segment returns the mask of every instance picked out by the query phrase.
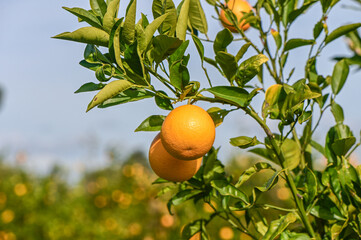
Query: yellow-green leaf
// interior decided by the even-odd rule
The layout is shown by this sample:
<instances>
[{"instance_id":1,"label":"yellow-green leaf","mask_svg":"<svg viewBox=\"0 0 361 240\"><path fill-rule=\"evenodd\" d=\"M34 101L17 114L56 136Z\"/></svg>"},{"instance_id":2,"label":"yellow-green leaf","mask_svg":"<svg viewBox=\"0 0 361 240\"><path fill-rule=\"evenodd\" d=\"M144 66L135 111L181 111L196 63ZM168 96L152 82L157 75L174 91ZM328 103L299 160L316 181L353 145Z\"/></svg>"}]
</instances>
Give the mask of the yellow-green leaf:
<instances>
[{"instance_id":1,"label":"yellow-green leaf","mask_svg":"<svg viewBox=\"0 0 361 240\"><path fill-rule=\"evenodd\" d=\"M188 18L189 10L190 0L184 0L183 4L180 11L176 28L176 32L177 36L179 39L184 41L186 37L187 26L188 22Z\"/></svg>"},{"instance_id":2,"label":"yellow-green leaf","mask_svg":"<svg viewBox=\"0 0 361 240\"><path fill-rule=\"evenodd\" d=\"M108 4L106 13L105 14L103 20L103 25L104 29L108 32L110 32L112 28L116 21L117 13L118 13L119 5L120 0L113 0Z\"/></svg>"},{"instance_id":3,"label":"yellow-green leaf","mask_svg":"<svg viewBox=\"0 0 361 240\"><path fill-rule=\"evenodd\" d=\"M108 45L109 37L108 33L100 29L93 27L84 27L72 32L65 32L60 34L53 37L54 38L73 41L84 43L92 44L107 47Z\"/></svg>"},{"instance_id":4,"label":"yellow-green leaf","mask_svg":"<svg viewBox=\"0 0 361 240\"><path fill-rule=\"evenodd\" d=\"M116 80L108 84L100 91L98 93L89 104L86 111L87 112L96 106L108 99L111 98L117 94L126 90L135 85L126 80Z\"/></svg>"}]
</instances>

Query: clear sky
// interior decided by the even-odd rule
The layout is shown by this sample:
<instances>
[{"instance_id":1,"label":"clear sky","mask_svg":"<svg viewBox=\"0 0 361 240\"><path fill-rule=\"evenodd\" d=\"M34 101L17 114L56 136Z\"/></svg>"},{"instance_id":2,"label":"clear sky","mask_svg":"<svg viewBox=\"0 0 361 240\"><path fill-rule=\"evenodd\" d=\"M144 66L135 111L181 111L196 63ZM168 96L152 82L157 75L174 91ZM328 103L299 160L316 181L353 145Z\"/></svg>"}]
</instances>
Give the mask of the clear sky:
<instances>
[{"instance_id":1,"label":"clear sky","mask_svg":"<svg viewBox=\"0 0 361 240\"><path fill-rule=\"evenodd\" d=\"M134 129L147 117L154 114L167 114L166 111L158 109L152 99L118 106L106 109L94 109L87 113L84 112L94 93L73 94L81 85L89 81L97 82L94 73L82 67L78 63L82 58L85 45L73 42L51 39L51 36L67 31L73 31L85 24L77 22L77 18L61 8L63 6L89 8L88 0L78 0L56 1L40 0L34 1L19 0L15 1L0 1L0 85L4 91L4 100L0 110L0 152L6 156L9 161L14 161L16 152L24 152L27 156L26 166L33 170L44 171L55 163L63 164L70 169L80 169L104 164L106 148L115 147L125 156L138 148L146 153L156 132L142 132L134 133ZM261 131L243 112L230 114L218 129L215 146L221 146L221 157L226 158L238 151L229 145L229 138L243 135L264 137ZM360 108L361 98L361 74L353 70L348 81L336 100L344 107L346 122L359 140L361 118ZM331 31L342 24L361 22L360 11L343 8L342 4L355 5L350 1L343 0L333 12L327 22ZM339 39L327 47L318 64L319 72L326 75L332 73L334 62L330 59L336 55L351 55L343 39ZM290 37L311 38L313 26L320 17L319 7L315 6L296 22ZM204 75L200 69L198 56L192 43L188 50L192 56L190 66L191 79L201 81L207 87ZM290 56L289 66L296 66L295 80L302 77L306 48L300 48ZM222 28L218 21L212 18L214 10L201 0L209 22L209 35L212 39ZM327 114L318 132L318 139L322 142L328 129L334 122L332 116ZM143 12L152 20L150 0L138 0L138 13ZM206 56L213 56L212 44L205 44ZM121 8L120 15L124 14L128 1L121 0ZM246 33L252 38L258 38L256 31L251 29ZM225 79L213 80L219 85L226 84ZM231 52L239 49L240 43L232 45ZM261 93L257 98L259 111L262 97ZM218 73L211 71L213 77L218 79ZM199 104L205 108L210 105ZM246 56L252 56L251 52Z\"/></svg>"}]
</instances>

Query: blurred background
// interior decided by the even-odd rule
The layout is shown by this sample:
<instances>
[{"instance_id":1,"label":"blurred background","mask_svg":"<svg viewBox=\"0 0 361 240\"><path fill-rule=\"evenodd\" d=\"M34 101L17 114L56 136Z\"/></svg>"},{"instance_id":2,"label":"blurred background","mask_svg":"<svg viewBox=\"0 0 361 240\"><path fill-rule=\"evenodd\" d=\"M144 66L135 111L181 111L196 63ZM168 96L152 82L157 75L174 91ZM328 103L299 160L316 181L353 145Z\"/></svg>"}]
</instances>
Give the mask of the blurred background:
<instances>
[{"instance_id":1,"label":"blurred background","mask_svg":"<svg viewBox=\"0 0 361 240\"><path fill-rule=\"evenodd\" d=\"M62 6L90 9L88 0L34 1L17 0L13 1L0 1L0 123L0 240L29 239L178 239L183 220L194 217L195 212L207 214L210 210L203 206L182 206L173 217L167 213L165 201L167 195L155 199L159 188L151 184L157 177L151 173L147 160L147 151L156 132L134 132L135 128L147 117L154 114L168 114L156 106L153 99L102 109L97 108L85 114L86 107L95 93L73 94L82 84L96 80L94 73L80 66L85 45L78 43L52 39L51 36L67 31L73 31L85 25L78 22L76 17L63 10ZM241 112L231 112L217 131L215 147L222 146L219 157L236 174L256 161L261 160L229 145L229 138L242 135L253 136L263 139L264 135L259 127ZM347 82L336 100L344 108L345 120L359 141L361 115L357 104L361 102L361 73L353 66ZM327 22L331 31L343 24L361 22L359 7L354 1L343 0L331 13ZM335 61L331 59L336 56L351 56L355 54L349 49L347 40L343 38L329 44L318 62L318 73L331 76ZM313 25L320 19L320 8L317 4L296 21L289 38L312 38ZM302 77L307 51L300 47L289 56L287 72L295 66L294 81ZM207 87L204 73L198 70L200 65L195 47L191 42L188 50L191 55L190 70L191 80L199 81ZM222 29L213 8L202 2L209 23L209 35L211 39ZM238 235L220 221L211 232L216 239L240 239ZM316 135L318 141L323 143L329 127L335 124L332 116L329 112L324 118ZM290 193L281 184L270 192L269 198L286 203ZM142 12L152 19L151 0L138 0L138 15ZM209 70L215 85L227 84L216 71ZM211 43L205 43L206 57L214 57ZM359 148L352 156L353 164L359 164L361 152ZM256 96L255 109L260 112L263 95ZM128 1L121 0L119 15L123 17ZM258 39L257 31L250 29L247 33L251 39ZM238 51L241 42L231 44L230 52ZM321 159L315 159L317 166L322 168L326 162ZM248 51L245 58L252 56L256 52ZM206 104L198 104L206 109L211 106ZM266 80L266 87L274 83ZM277 123L269 122L277 130Z\"/></svg>"}]
</instances>

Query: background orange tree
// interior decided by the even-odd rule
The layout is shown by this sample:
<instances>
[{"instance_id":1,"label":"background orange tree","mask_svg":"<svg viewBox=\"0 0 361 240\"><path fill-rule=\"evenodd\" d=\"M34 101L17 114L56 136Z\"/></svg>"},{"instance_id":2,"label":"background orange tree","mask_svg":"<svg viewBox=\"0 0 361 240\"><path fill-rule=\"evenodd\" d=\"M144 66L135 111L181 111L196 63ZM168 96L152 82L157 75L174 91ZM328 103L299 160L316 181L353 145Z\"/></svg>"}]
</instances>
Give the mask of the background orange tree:
<instances>
[{"instance_id":1,"label":"background orange tree","mask_svg":"<svg viewBox=\"0 0 361 240\"><path fill-rule=\"evenodd\" d=\"M237 179L225 174L224 167L217 157L218 149L212 149L203 159L203 165L194 177L182 183L171 183L162 179L155 180L154 184L167 184L163 190L176 189L176 194L167 202L168 210L187 201L208 203L214 212L189 223L182 231L183 238L189 239L195 236L202 239L213 238L207 234L207 226L215 219L224 219L234 228L253 239L361 239L361 199L360 168L354 168L349 162L350 154L360 145L344 121L343 109L335 100L348 78L350 65L355 64L352 58L338 58L332 73L325 76L317 72L317 60L328 44L347 34L355 41L361 22L340 26L332 31L328 30L327 19L339 1L291 0L260 0L255 3L251 12L245 13L240 20L225 4L217 0L202 2L214 6L216 14L222 9L241 37L234 40L234 36L226 27L212 39L207 35L208 25L200 0L184 0L177 6L170 0L156 0L152 1L153 22L143 14L136 20L136 0L131 0L124 17L118 18L119 0L90 0L91 10L76 8L63 8L92 26L60 34L56 38L86 43L84 58L79 64L94 71L99 83L87 82L75 92L99 91L88 105L87 112L95 107L103 108L154 97L157 107L171 111L175 103L185 101L191 104L203 101L223 106L208 109L217 127L224 119L231 111L243 111L264 130L265 138L260 140L253 136L240 136L229 140L232 145L262 156L265 160L243 171ZM289 32L295 20L312 6L320 5L319 15L315 17L312 39L289 38ZM281 178L285 180L293 198L293 207L285 208L262 201L262 195L272 189ZM197 50L201 65L208 83L205 87L199 82L191 80L187 64L191 56L187 52L188 44L194 44ZM300 79L293 78L294 68L290 71L286 70L288 56L298 47L303 47L309 53L300 69L304 69L304 76ZM313 136L324 114L330 109L335 119L335 125L330 128L323 143L316 142ZM155 114L143 121L135 131L159 131L165 116ZM254 175L260 172L272 172L272 176L262 184L246 191L244 185ZM319 172L313 168L314 150L326 157L329 164L325 170ZM237 21L245 21L258 31L261 42L249 38ZM280 217L270 220L265 219L260 211L270 209L280 210ZM220 85L208 73L208 67L215 68L225 79ZM255 109L253 98L259 94L265 98L259 114ZM214 58L206 57L211 54L204 51L203 42L213 42ZM226 48L234 41L241 43L238 52L230 53ZM269 119L277 120L278 131L270 131ZM245 60L244 55L251 48L257 54ZM265 80L275 83L265 91ZM235 211L245 211L244 217L236 216Z\"/></svg>"}]
</instances>

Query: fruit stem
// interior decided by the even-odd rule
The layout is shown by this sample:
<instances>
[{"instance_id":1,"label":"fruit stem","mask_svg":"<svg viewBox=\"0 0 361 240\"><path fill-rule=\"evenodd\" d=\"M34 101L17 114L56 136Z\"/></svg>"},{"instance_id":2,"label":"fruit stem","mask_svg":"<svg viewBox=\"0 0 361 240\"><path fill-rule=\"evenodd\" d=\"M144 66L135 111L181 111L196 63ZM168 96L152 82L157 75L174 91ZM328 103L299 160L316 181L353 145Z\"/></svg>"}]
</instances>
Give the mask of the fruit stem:
<instances>
[{"instance_id":1,"label":"fruit stem","mask_svg":"<svg viewBox=\"0 0 361 240\"><path fill-rule=\"evenodd\" d=\"M316 236L309 220L307 217L303 204L302 199L300 199L296 186L292 177L288 169L286 169L285 173L286 179L292 193L294 199L301 219L310 236L314 238L316 238ZM250 109L251 108L242 108L243 110L259 123L260 126L262 127L266 134L269 139L273 149L283 169L285 169L283 164L285 161L284 157L281 152L279 147L274 139L275 137L269 128L266 124L259 116L255 111Z\"/></svg>"}]
</instances>

